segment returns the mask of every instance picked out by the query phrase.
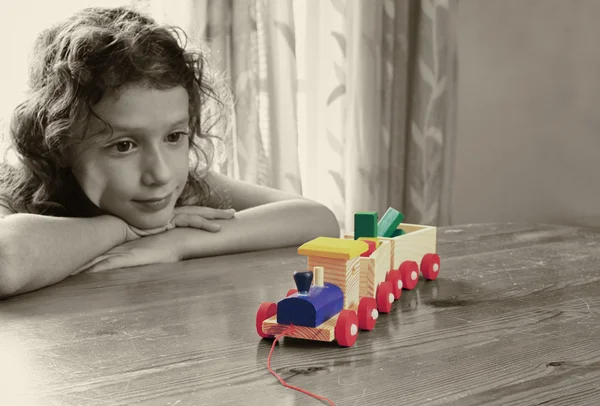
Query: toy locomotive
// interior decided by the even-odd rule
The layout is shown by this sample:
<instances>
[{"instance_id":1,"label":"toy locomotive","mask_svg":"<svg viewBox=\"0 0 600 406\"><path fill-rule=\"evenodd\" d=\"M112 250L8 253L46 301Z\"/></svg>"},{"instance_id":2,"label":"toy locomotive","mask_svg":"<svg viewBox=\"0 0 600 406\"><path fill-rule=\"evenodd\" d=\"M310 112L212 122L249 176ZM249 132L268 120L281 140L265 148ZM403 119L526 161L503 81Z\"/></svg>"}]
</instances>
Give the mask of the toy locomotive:
<instances>
[{"instance_id":1,"label":"toy locomotive","mask_svg":"<svg viewBox=\"0 0 600 406\"><path fill-rule=\"evenodd\" d=\"M436 279L440 270L440 259L436 252L436 227L402 223L404 216L390 207L378 222L376 212L360 212L355 214L354 234L346 235L342 238L318 237L298 247L298 254L307 257L308 271L293 272L297 289L291 289L279 303L265 302L261 304L256 315L256 330L262 338L272 338L293 325L294 329L285 336L322 341L336 341L341 346L353 346L357 338L358 330L372 330L380 313L389 313L395 300L399 299L403 289L411 290L417 286L420 272L427 281Z\"/></svg>"}]
</instances>

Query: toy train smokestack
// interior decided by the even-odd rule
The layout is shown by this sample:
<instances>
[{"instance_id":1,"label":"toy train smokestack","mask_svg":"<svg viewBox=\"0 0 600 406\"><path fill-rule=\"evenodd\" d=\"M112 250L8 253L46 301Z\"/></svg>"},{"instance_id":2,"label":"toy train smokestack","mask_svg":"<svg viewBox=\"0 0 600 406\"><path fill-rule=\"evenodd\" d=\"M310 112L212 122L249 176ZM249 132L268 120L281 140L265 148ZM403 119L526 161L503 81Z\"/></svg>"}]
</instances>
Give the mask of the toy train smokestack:
<instances>
[{"instance_id":1,"label":"toy train smokestack","mask_svg":"<svg viewBox=\"0 0 600 406\"><path fill-rule=\"evenodd\" d=\"M320 266L316 266L313 268L314 278L314 286L317 287L323 287L324 285L324 267Z\"/></svg>"},{"instance_id":2,"label":"toy train smokestack","mask_svg":"<svg viewBox=\"0 0 600 406\"><path fill-rule=\"evenodd\" d=\"M320 266L315 266L313 271L298 271L294 272L293 276L297 289L298 295L308 295L310 291L311 285L314 279L314 287L324 287L324 267Z\"/></svg>"},{"instance_id":3,"label":"toy train smokestack","mask_svg":"<svg viewBox=\"0 0 600 406\"><path fill-rule=\"evenodd\" d=\"M299 296L305 296L309 294L310 288L313 278L313 272L307 271L296 271L293 275L294 280L297 288L297 292Z\"/></svg>"}]
</instances>

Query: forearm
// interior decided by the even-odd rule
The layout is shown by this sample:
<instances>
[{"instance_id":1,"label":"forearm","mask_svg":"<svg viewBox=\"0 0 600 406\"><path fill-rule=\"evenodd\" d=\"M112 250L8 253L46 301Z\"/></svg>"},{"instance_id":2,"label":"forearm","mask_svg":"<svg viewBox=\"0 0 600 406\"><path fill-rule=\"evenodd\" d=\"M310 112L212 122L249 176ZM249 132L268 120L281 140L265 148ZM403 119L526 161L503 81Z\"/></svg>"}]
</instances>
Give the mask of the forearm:
<instances>
[{"instance_id":1,"label":"forearm","mask_svg":"<svg viewBox=\"0 0 600 406\"><path fill-rule=\"evenodd\" d=\"M312 239L320 236L339 237L341 233L336 218L327 208L307 200L294 199L282 201L263 205L238 212L233 219L221 220L214 220L221 225L221 231L214 233L192 229L176 229L171 231L181 243L182 250L179 257L186 259L293 246L298 246Z\"/></svg>"},{"instance_id":2,"label":"forearm","mask_svg":"<svg viewBox=\"0 0 600 406\"><path fill-rule=\"evenodd\" d=\"M103 216L92 218L64 218L26 214L13 214L0 220L0 269L0 296L6 297L38 289L55 283L65 278L73 271L92 259L125 241L125 225L120 219L110 216Z\"/></svg>"}]
</instances>

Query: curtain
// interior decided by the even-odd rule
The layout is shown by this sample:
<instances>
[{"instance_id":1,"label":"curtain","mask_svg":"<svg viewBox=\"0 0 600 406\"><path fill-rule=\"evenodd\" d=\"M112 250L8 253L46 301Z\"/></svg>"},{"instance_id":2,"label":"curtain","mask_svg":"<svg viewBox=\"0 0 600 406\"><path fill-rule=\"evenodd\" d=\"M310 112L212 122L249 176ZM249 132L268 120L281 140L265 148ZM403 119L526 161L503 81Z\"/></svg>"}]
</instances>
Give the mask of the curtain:
<instances>
[{"instance_id":1,"label":"curtain","mask_svg":"<svg viewBox=\"0 0 600 406\"><path fill-rule=\"evenodd\" d=\"M376 211L382 214L390 205L404 213L406 222L435 225L450 224L449 212L453 154L456 41L454 32L456 0L184 0L177 2L162 0L141 0L136 4L151 11L156 17L181 26L194 42L208 44L214 67L225 72L235 98L235 122L226 138L224 160L215 166L218 170L236 178L297 193L321 202L333 210L344 232L353 229L353 214L358 211Z\"/></svg>"}]
</instances>

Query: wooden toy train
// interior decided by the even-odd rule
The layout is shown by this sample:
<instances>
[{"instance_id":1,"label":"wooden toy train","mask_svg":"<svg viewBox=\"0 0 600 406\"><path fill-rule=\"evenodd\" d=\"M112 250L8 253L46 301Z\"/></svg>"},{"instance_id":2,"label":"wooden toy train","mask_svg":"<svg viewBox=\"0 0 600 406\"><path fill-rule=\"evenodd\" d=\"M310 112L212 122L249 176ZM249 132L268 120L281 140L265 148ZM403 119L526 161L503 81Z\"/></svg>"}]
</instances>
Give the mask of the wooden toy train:
<instances>
[{"instance_id":1,"label":"wooden toy train","mask_svg":"<svg viewBox=\"0 0 600 406\"><path fill-rule=\"evenodd\" d=\"M436 252L436 227L401 223L405 216L390 207L379 221L377 212L360 212L355 214L354 234L349 234L341 238L319 237L306 243L299 247L297 254L307 256L308 271L293 272L297 289L290 289L285 298L276 303L266 302L261 304L256 315L256 330L262 338L272 338L293 325L294 329L285 336L322 341L336 341L341 346L353 346L357 338L358 330L372 330L375 326L379 313L389 313L395 300L399 299L403 289L415 289L419 279L419 271L427 281L436 279L440 270L440 259Z\"/></svg>"}]
</instances>

